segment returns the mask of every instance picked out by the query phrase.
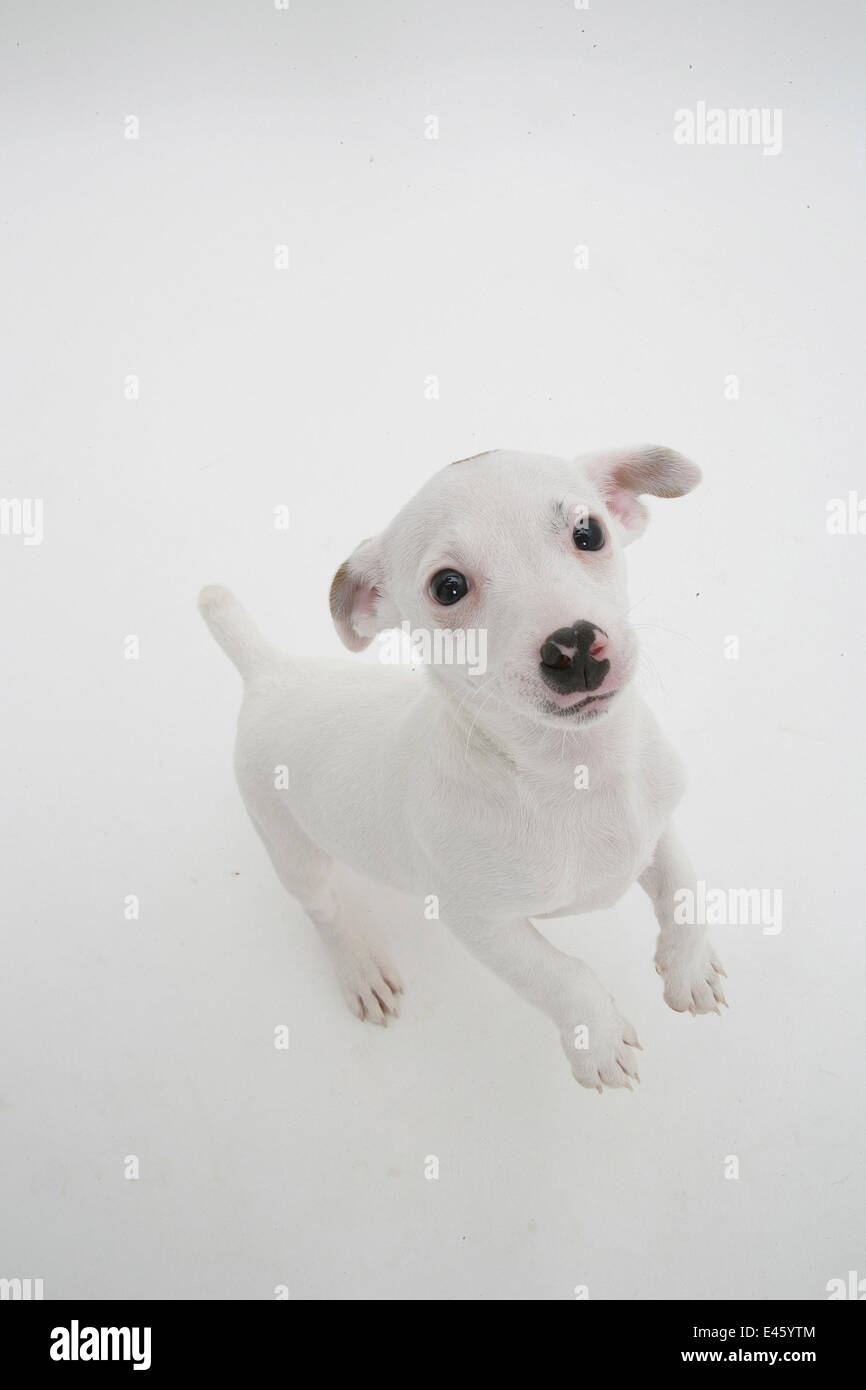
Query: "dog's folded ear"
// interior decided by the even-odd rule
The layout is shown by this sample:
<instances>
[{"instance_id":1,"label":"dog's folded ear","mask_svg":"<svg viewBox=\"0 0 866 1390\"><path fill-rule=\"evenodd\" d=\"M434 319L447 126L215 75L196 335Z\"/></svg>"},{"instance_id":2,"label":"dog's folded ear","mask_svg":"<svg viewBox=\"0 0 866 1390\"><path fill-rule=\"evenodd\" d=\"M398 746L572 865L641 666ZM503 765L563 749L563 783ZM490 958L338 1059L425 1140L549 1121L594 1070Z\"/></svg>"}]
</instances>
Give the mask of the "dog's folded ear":
<instances>
[{"instance_id":1,"label":"dog's folded ear","mask_svg":"<svg viewBox=\"0 0 866 1390\"><path fill-rule=\"evenodd\" d=\"M639 499L644 494L667 498L683 496L697 486L701 479L701 472L697 466L678 452L663 446L643 445L588 456L578 460L589 478L599 490L609 511L621 525L623 542L627 543L641 535L649 519L649 513Z\"/></svg>"},{"instance_id":2,"label":"dog's folded ear","mask_svg":"<svg viewBox=\"0 0 866 1390\"><path fill-rule=\"evenodd\" d=\"M331 585L329 598L331 615L339 636L348 649L357 652L366 648L378 632L391 625L384 613L383 569L377 540L369 539L362 542L337 571Z\"/></svg>"}]
</instances>

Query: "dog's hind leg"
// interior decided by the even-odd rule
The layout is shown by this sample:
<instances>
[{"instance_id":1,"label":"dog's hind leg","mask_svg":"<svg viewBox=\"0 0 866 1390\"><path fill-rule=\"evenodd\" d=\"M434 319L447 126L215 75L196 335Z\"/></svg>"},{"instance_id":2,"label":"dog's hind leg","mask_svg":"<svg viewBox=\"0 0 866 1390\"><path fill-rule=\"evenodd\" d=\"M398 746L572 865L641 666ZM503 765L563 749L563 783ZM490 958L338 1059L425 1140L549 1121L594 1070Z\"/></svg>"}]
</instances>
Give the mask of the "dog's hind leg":
<instances>
[{"instance_id":1,"label":"dog's hind leg","mask_svg":"<svg viewBox=\"0 0 866 1390\"><path fill-rule=\"evenodd\" d=\"M284 887L299 901L327 946L349 1009L360 1018L385 1025L389 1016L397 1016L401 980L381 950L369 944L337 891L334 862L308 837L268 783L261 764L262 706L291 669L291 661L265 638L237 598L223 586L211 585L201 591L199 607L215 638L244 677L245 691L235 752L235 770L244 803Z\"/></svg>"},{"instance_id":2,"label":"dog's hind leg","mask_svg":"<svg viewBox=\"0 0 866 1390\"><path fill-rule=\"evenodd\" d=\"M338 883L335 862L310 840L288 811L282 810L278 816L270 811L266 822L247 802L247 808L282 884L299 902L317 929L330 955L347 1005L358 1018L386 1026L388 1018L399 1016L399 995L404 991L399 976L382 950L370 944L355 924L356 912L350 912L344 889Z\"/></svg>"}]
</instances>

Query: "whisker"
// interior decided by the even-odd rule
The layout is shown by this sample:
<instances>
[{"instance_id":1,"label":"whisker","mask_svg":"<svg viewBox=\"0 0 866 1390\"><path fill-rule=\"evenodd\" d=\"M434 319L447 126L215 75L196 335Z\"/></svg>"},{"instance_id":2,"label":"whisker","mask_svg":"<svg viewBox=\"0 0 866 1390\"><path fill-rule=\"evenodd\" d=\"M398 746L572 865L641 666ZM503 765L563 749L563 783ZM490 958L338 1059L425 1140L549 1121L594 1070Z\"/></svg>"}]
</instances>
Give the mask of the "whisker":
<instances>
[{"instance_id":1,"label":"whisker","mask_svg":"<svg viewBox=\"0 0 866 1390\"><path fill-rule=\"evenodd\" d=\"M688 642L693 646L698 647L699 643L689 635L678 630L672 629L654 622L639 622L631 625L638 631L651 628L679 638L684 641Z\"/></svg>"},{"instance_id":2,"label":"whisker","mask_svg":"<svg viewBox=\"0 0 866 1390\"><path fill-rule=\"evenodd\" d=\"M464 762L468 756L469 746L472 734L480 716L493 691L490 691L482 704L477 711L468 731L466 742L464 749ZM498 676L491 676L486 683L495 686Z\"/></svg>"},{"instance_id":3,"label":"whisker","mask_svg":"<svg viewBox=\"0 0 866 1390\"><path fill-rule=\"evenodd\" d=\"M481 693L494 677L492 674L482 680L468 690L459 703L455 711L455 716L460 714L469 700Z\"/></svg>"}]
</instances>

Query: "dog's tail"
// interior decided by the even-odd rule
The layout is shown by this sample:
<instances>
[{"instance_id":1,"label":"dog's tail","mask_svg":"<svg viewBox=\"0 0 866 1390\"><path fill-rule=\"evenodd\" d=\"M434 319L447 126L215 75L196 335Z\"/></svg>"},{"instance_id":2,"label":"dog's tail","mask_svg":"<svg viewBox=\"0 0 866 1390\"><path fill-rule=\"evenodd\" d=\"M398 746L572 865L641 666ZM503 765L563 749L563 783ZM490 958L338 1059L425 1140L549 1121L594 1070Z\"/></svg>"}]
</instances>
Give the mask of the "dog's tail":
<instances>
[{"instance_id":1,"label":"dog's tail","mask_svg":"<svg viewBox=\"0 0 866 1390\"><path fill-rule=\"evenodd\" d=\"M198 607L216 641L246 679L272 668L283 659L283 654L263 635L241 603L229 589L219 585L207 585L199 594Z\"/></svg>"}]
</instances>

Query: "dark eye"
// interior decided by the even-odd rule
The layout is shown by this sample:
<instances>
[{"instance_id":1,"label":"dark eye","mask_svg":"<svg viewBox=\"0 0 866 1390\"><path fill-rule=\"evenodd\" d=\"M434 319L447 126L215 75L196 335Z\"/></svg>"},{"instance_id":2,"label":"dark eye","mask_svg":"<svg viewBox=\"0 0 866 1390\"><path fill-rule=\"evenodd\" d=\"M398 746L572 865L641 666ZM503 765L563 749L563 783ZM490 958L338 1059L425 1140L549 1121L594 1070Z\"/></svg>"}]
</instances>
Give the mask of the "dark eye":
<instances>
[{"instance_id":1,"label":"dark eye","mask_svg":"<svg viewBox=\"0 0 866 1390\"><path fill-rule=\"evenodd\" d=\"M469 586L465 577L457 571L451 570L444 570L437 573L430 582L430 593L437 602L444 606L449 606L458 602L467 594Z\"/></svg>"},{"instance_id":2,"label":"dark eye","mask_svg":"<svg viewBox=\"0 0 866 1390\"><path fill-rule=\"evenodd\" d=\"M576 548L582 551L597 551L604 547L605 541L605 533L599 522L594 517L589 517L573 529L573 541Z\"/></svg>"}]
</instances>

